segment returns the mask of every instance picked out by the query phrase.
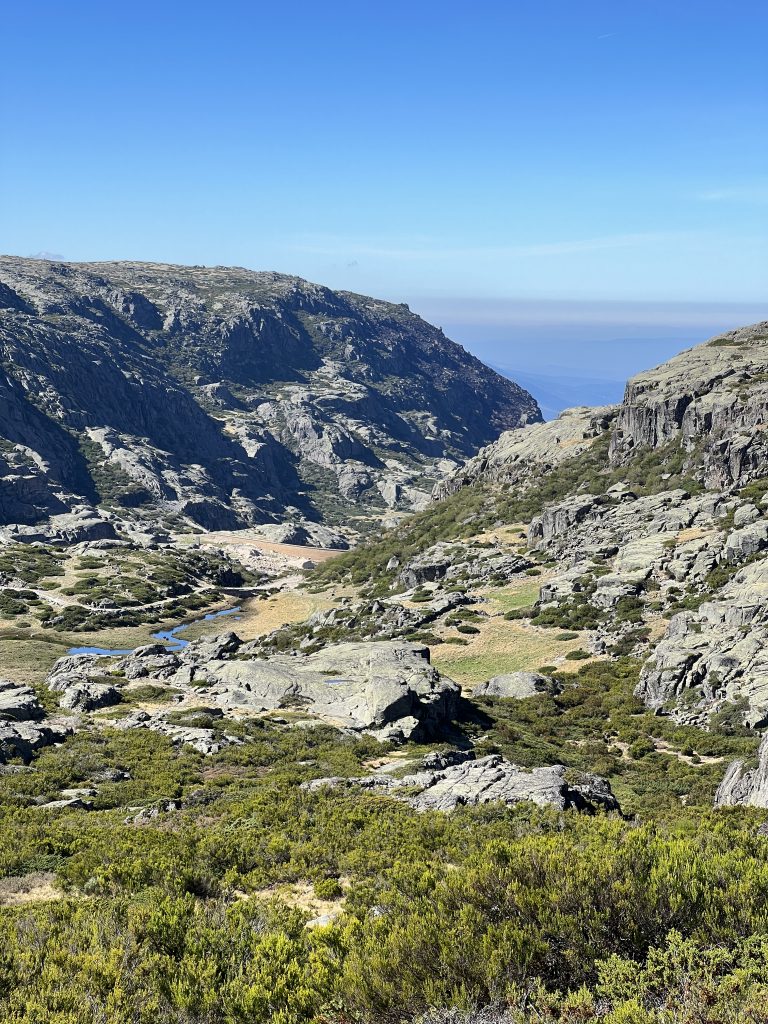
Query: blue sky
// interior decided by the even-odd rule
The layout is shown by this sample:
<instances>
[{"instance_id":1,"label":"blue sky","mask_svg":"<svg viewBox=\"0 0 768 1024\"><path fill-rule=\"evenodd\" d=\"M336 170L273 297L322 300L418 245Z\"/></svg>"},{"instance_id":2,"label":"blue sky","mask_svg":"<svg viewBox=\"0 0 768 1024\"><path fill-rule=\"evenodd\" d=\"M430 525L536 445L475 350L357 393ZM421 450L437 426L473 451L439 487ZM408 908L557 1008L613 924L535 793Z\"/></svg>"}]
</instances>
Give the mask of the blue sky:
<instances>
[{"instance_id":1,"label":"blue sky","mask_svg":"<svg viewBox=\"0 0 768 1024\"><path fill-rule=\"evenodd\" d=\"M620 376L649 362L657 349L622 352L621 339L667 339L671 350L764 310L768 264L768 73L765 59L768 7L762 0L643 2L451 2L326 3L183 2L8 2L3 6L3 59L0 65L0 250L24 255L46 250L75 260L123 258L275 269L400 301L437 318L453 336L497 365L529 367L546 363L605 376L608 345ZM597 339L608 310L616 329Z\"/></svg>"}]
</instances>

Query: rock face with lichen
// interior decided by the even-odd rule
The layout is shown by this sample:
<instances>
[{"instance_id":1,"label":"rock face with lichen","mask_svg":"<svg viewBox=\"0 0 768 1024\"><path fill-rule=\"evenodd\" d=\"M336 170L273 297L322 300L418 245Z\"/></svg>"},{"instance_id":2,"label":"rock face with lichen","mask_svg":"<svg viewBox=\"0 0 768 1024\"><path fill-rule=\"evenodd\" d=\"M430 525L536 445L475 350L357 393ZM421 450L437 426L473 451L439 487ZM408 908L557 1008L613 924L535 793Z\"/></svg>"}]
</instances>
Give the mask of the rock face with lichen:
<instances>
[{"instance_id":1,"label":"rock face with lichen","mask_svg":"<svg viewBox=\"0 0 768 1024\"><path fill-rule=\"evenodd\" d=\"M184 520L213 530L273 522L342 522L354 512L414 508L425 501L436 478L504 430L542 419L536 402L526 391L487 367L404 306L331 290L293 277L234 268L183 267L140 263L74 264L0 256L0 523L36 524L76 508L91 513L98 504L125 515Z\"/></svg>"},{"instance_id":2,"label":"rock face with lichen","mask_svg":"<svg viewBox=\"0 0 768 1024\"><path fill-rule=\"evenodd\" d=\"M743 484L764 475L768 458L768 441L763 428L768 418L768 321L726 333L681 354L662 365L632 378L628 383L611 438L611 458L616 463L627 462L638 450L661 447L671 442L681 442L692 450L698 448L702 478L709 489L720 489Z\"/></svg>"},{"instance_id":3,"label":"rock face with lichen","mask_svg":"<svg viewBox=\"0 0 768 1024\"><path fill-rule=\"evenodd\" d=\"M768 733L766 733L761 743L758 753L758 765L749 770L741 759L731 763L716 793L715 806L724 806L741 805L768 808Z\"/></svg>"},{"instance_id":4,"label":"rock face with lichen","mask_svg":"<svg viewBox=\"0 0 768 1024\"><path fill-rule=\"evenodd\" d=\"M586 775L576 782L566 781L566 769L561 765L525 770L498 755L490 755L476 759L473 754L454 751L444 755L431 755L425 758L419 770L399 778L383 773L352 779L334 777L314 780L303 785L309 790L356 787L393 796L407 803L418 811L452 811L459 807L498 803L510 806L525 802L554 807L561 810L593 811L597 809L618 810L619 805L606 780L593 775Z\"/></svg>"},{"instance_id":5,"label":"rock face with lichen","mask_svg":"<svg viewBox=\"0 0 768 1024\"><path fill-rule=\"evenodd\" d=\"M203 702L218 715L235 718L275 711L289 712L294 719L318 720L350 732L366 732L384 741L423 740L442 735L460 710L460 688L430 665L428 648L401 641L335 644L315 653L258 657L258 644L245 644L232 632L209 640L196 641L178 653L167 651L160 643L139 648L113 666L122 685L138 682L170 687L188 703ZM86 711L121 700L117 686L103 682L104 660L93 654L60 658L47 678L50 689L61 694L61 706ZM166 733L181 742L208 743L212 736L179 731L179 722L169 722L163 713L149 715L144 712L121 720L119 728L147 728Z\"/></svg>"}]
</instances>

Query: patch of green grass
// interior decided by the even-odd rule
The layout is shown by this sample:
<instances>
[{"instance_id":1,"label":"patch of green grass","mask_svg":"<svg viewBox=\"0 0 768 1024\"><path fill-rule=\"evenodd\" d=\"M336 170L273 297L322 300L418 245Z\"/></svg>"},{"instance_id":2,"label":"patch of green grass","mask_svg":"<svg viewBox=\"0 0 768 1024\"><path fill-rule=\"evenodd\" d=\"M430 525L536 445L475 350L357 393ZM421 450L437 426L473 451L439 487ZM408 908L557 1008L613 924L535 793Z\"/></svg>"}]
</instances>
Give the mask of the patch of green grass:
<instances>
[{"instance_id":1,"label":"patch of green grass","mask_svg":"<svg viewBox=\"0 0 768 1024\"><path fill-rule=\"evenodd\" d=\"M512 589L497 589L483 592L483 595L494 601L504 612L521 609L531 608L539 598L540 583L524 583Z\"/></svg>"}]
</instances>

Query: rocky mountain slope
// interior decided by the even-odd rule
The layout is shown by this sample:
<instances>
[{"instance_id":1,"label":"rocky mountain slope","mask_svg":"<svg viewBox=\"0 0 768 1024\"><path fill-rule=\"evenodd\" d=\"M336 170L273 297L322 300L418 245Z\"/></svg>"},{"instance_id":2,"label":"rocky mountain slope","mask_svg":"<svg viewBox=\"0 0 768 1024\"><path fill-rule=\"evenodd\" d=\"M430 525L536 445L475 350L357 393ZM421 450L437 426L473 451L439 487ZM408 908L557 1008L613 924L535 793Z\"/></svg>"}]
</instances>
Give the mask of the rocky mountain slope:
<instances>
[{"instance_id":1,"label":"rocky mountain slope","mask_svg":"<svg viewBox=\"0 0 768 1024\"><path fill-rule=\"evenodd\" d=\"M207 528L225 529L270 522L348 522L351 517L419 506L438 477L501 432L542 418L530 394L488 368L404 306L330 290L293 277L233 268L184 267L135 263L70 264L2 256L0 270L0 523L34 524L79 507L102 505L125 519L188 522Z\"/></svg>"},{"instance_id":2,"label":"rocky mountain slope","mask_svg":"<svg viewBox=\"0 0 768 1024\"><path fill-rule=\"evenodd\" d=\"M319 571L320 579L377 580L368 593L391 607L377 617L378 629L397 637L392 604L416 598L421 619L435 635L442 623L457 622L455 590L474 608L463 613L463 621L482 633L489 586L519 588L523 575L542 576L537 602L510 613L519 630L557 630L582 646L573 656L613 661L630 656L637 667L635 694L652 713L687 727L757 736L768 726L768 460L765 429L768 418L768 322L726 333L632 379L619 406L567 410L557 420L504 434L435 487L433 505L403 525ZM763 785L736 781L753 777L736 765L719 803L738 802L733 794L748 793L748 802L768 804ZM315 626L311 634L315 643L325 634Z\"/></svg>"},{"instance_id":3,"label":"rocky mountain slope","mask_svg":"<svg viewBox=\"0 0 768 1024\"><path fill-rule=\"evenodd\" d=\"M768 634L768 476L761 451L763 370L768 331L761 326L727 335L631 382L623 405L570 411L555 421L505 433L436 488L437 501L300 576L298 550L289 572L224 536L98 537L62 545L7 544L0 554L0 811L0 915L11 1018L80 1020L80 1009L112 1000L114 1020L212 1024L231 1019L307 1024L360 1020L362 1024L529 1024L534 1020L656 1024L671 1019L709 1024L766 1021L768 678L763 652ZM87 510L53 517L62 538L115 525ZM60 437L64 465L71 435L65 424ZM170 625L186 615L185 639ZM209 606L228 617L199 616Z\"/></svg>"}]
</instances>

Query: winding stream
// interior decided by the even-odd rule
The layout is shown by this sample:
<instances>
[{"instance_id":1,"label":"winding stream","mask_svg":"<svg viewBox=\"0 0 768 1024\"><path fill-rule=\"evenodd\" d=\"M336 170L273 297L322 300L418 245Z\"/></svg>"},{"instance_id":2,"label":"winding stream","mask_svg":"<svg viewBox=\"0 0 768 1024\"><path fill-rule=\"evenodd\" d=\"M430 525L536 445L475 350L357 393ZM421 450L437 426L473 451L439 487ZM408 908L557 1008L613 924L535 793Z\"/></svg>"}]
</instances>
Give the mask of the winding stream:
<instances>
[{"instance_id":1,"label":"winding stream","mask_svg":"<svg viewBox=\"0 0 768 1024\"><path fill-rule=\"evenodd\" d=\"M152 634L152 638L163 643L167 651L174 652L181 650L190 643L177 635L197 624L226 616L234 615L241 611L241 606L231 608L209 613L202 617L194 620L182 623L171 629L156 632ZM113 649L89 646L70 648L67 653L71 655L82 654L92 654L104 656L121 656L131 654L137 648ZM147 646L144 643L136 646Z\"/></svg>"}]
</instances>

